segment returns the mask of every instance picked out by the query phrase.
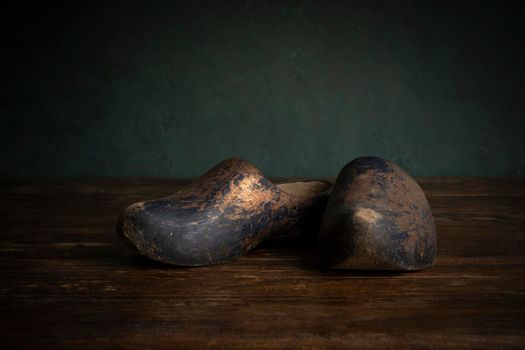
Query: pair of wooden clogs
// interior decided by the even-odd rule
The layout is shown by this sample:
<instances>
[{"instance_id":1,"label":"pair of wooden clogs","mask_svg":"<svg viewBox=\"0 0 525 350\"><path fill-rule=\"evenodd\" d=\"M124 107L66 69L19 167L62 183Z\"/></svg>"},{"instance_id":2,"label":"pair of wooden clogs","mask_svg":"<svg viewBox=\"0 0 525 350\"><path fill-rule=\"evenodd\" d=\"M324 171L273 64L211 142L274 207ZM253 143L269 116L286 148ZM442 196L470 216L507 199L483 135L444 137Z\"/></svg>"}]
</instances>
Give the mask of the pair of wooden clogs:
<instances>
[{"instance_id":1,"label":"pair of wooden clogs","mask_svg":"<svg viewBox=\"0 0 525 350\"><path fill-rule=\"evenodd\" d=\"M143 255L164 263L186 266L199 266L222 263L234 260L246 253L264 240L278 236L295 236L312 230L319 231L318 244L321 258L324 266L340 269L417 270L431 266L436 252L436 229L428 202L416 181L398 166L388 161L374 157L362 157L352 161L342 169L333 185L327 181L309 180L274 184L249 162L239 158L227 159L178 192L165 198L132 204L123 211L118 220L117 231L120 238L134 247Z\"/></svg>"}]
</instances>

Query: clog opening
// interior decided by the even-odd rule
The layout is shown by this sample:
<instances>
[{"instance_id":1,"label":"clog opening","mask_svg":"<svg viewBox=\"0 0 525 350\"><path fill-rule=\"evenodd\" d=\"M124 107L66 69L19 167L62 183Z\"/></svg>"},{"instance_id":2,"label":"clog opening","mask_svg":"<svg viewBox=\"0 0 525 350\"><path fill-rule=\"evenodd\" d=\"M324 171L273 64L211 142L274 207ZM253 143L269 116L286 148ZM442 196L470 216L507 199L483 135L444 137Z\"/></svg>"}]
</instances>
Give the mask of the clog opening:
<instances>
[{"instance_id":1,"label":"clog opening","mask_svg":"<svg viewBox=\"0 0 525 350\"><path fill-rule=\"evenodd\" d=\"M289 194L297 196L311 196L322 193L326 191L331 187L330 183L322 181L298 181L296 182L292 182L279 184L276 186L283 191Z\"/></svg>"}]
</instances>

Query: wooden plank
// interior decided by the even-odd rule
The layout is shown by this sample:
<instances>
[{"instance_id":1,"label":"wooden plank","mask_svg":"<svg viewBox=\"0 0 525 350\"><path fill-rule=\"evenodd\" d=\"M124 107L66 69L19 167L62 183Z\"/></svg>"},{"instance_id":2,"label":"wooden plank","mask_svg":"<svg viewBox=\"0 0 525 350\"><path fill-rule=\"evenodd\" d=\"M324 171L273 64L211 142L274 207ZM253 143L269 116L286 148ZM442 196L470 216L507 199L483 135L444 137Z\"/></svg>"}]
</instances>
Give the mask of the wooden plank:
<instances>
[{"instance_id":1,"label":"wooden plank","mask_svg":"<svg viewBox=\"0 0 525 350\"><path fill-rule=\"evenodd\" d=\"M450 178L418 178L429 199L438 227L438 256L432 269L412 273L352 272L324 270L319 266L315 246L301 241L268 243L232 264L195 268L168 267L142 259L119 242L114 232L116 216L130 202L163 196L175 191L184 181L169 179L120 179L112 178L82 179L2 178L0 182L0 336L2 348L81 348L234 348L294 349L415 347L420 348L519 348L525 345L525 179Z\"/></svg>"}]
</instances>

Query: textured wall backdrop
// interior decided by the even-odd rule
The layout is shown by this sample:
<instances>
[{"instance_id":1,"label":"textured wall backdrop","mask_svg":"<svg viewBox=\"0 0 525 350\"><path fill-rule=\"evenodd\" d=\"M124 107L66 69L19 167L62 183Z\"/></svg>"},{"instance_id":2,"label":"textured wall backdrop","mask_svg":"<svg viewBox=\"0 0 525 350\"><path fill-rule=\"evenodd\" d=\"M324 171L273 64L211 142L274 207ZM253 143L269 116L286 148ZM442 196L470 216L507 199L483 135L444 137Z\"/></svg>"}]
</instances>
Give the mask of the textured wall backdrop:
<instances>
[{"instance_id":1,"label":"textured wall backdrop","mask_svg":"<svg viewBox=\"0 0 525 350\"><path fill-rule=\"evenodd\" d=\"M239 155L257 164L266 174L276 176L334 176L347 161L362 155L379 155L397 162L416 175L525 175L524 69L525 51L523 11L512 2L423 1L377 2L274 1L208 2L145 1L141 2L90 2L57 7L49 4L21 5L4 13L12 20L3 25L7 48L2 55L9 60L3 89L1 144L2 175L196 176L230 155Z\"/></svg>"}]
</instances>

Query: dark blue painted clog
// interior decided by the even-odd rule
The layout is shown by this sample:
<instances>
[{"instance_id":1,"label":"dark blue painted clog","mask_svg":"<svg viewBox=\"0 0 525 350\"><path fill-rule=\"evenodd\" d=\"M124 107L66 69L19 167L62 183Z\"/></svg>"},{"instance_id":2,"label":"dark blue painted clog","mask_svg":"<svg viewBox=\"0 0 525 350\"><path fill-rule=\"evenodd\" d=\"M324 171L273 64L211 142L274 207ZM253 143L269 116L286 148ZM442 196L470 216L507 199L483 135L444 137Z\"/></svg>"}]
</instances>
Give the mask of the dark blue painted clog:
<instances>
[{"instance_id":1,"label":"dark blue painted clog","mask_svg":"<svg viewBox=\"0 0 525 350\"><path fill-rule=\"evenodd\" d=\"M222 263L234 260L246 253L262 241L271 237L296 235L308 229L314 230L318 228L327 199L330 183L322 181L300 181L275 185L269 180L254 166L248 162L239 158L230 158L219 164L197 180L173 195L161 199L137 203L127 207L118 219L117 231L120 238L133 246L142 254L150 258L164 263L188 266L198 266Z\"/></svg>"}]
</instances>

